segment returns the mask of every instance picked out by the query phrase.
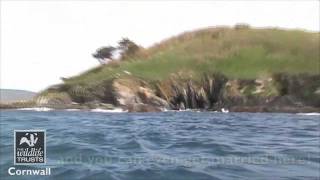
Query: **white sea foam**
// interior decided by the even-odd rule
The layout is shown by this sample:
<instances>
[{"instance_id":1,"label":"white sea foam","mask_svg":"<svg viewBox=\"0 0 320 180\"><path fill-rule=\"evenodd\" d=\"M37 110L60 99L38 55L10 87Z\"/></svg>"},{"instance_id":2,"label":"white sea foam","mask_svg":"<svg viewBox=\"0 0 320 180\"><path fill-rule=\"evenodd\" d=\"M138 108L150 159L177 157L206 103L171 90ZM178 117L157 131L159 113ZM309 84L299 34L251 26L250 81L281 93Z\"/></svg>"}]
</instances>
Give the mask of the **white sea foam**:
<instances>
[{"instance_id":1,"label":"white sea foam","mask_svg":"<svg viewBox=\"0 0 320 180\"><path fill-rule=\"evenodd\" d=\"M201 110L199 109L187 109L173 110L168 109L164 108L163 110L162 108L162 112L201 112Z\"/></svg>"},{"instance_id":2,"label":"white sea foam","mask_svg":"<svg viewBox=\"0 0 320 180\"><path fill-rule=\"evenodd\" d=\"M301 115L314 116L319 116L320 114L320 113L312 112L314 113L297 113L297 115Z\"/></svg>"},{"instance_id":3,"label":"white sea foam","mask_svg":"<svg viewBox=\"0 0 320 180\"><path fill-rule=\"evenodd\" d=\"M124 110L120 108L110 109L111 110L96 108L98 109L92 109L91 112L96 112L111 113L118 113L127 112L129 111L124 111Z\"/></svg>"},{"instance_id":4,"label":"white sea foam","mask_svg":"<svg viewBox=\"0 0 320 180\"><path fill-rule=\"evenodd\" d=\"M229 113L229 110L224 108L222 108L221 111L223 113Z\"/></svg>"},{"instance_id":5,"label":"white sea foam","mask_svg":"<svg viewBox=\"0 0 320 180\"><path fill-rule=\"evenodd\" d=\"M30 111L50 111L55 109L44 107L35 107L33 108L20 108L16 110Z\"/></svg>"},{"instance_id":6,"label":"white sea foam","mask_svg":"<svg viewBox=\"0 0 320 180\"><path fill-rule=\"evenodd\" d=\"M80 111L80 109L65 109L65 111Z\"/></svg>"}]
</instances>

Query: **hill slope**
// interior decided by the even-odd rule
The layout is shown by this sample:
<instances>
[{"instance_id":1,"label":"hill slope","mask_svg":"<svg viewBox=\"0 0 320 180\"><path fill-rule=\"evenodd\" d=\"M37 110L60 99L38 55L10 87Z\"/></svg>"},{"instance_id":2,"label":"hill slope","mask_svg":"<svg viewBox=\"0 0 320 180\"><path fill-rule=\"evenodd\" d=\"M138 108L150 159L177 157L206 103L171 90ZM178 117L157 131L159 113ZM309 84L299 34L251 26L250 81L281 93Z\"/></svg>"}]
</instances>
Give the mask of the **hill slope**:
<instances>
[{"instance_id":1,"label":"hill slope","mask_svg":"<svg viewBox=\"0 0 320 180\"><path fill-rule=\"evenodd\" d=\"M36 96L37 94L37 93L29 91L22 90L6 89L0 89L0 101L1 103L8 102L21 101L30 100Z\"/></svg>"},{"instance_id":2,"label":"hill slope","mask_svg":"<svg viewBox=\"0 0 320 180\"><path fill-rule=\"evenodd\" d=\"M319 37L320 33L313 33L296 30L266 29L254 29L244 26L237 26L233 28L222 27L216 28L209 28L191 32L187 32L164 41L149 48L140 50L134 57L129 58L92 69L75 77L64 79L64 83L52 87L41 93L36 101L37 105L63 108L110 108L115 105L131 111L157 111L163 108L170 109L194 109L217 110L227 108L233 111L304 112L320 111ZM76 106L71 102L78 102Z\"/></svg>"},{"instance_id":3,"label":"hill slope","mask_svg":"<svg viewBox=\"0 0 320 180\"><path fill-rule=\"evenodd\" d=\"M66 83L87 85L90 86L110 78L125 75L124 71L129 71L132 75L148 80L162 80L167 78L173 73L181 73L186 74L195 80L204 73L220 72L232 78L255 78L263 76L268 76L274 73L281 72L292 74L306 73L313 74L319 73L319 33L309 33L297 30L264 29L236 28L221 28L209 28L191 32L187 32L164 41L154 46L143 51L141 55L123 62L113 63L113 65L102 66L88 71L80 75L66 80Z\"/></svg>"}]
</instances>

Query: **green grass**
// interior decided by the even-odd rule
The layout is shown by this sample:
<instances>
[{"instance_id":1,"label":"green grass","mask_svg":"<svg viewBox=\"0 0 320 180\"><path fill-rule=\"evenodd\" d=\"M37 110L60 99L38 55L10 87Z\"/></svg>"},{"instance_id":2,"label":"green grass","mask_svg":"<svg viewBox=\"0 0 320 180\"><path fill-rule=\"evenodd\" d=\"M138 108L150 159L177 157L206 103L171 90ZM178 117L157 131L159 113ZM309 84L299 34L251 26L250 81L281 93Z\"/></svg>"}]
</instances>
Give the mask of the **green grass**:
<instances>
[{"instance_id":1,"label":"green grass","mask_svg":"<svg viewBox=\"0 0 320 180\"><path fill-rule=\"evenodd\" d=\"M102 81L116 77L127 76L123 71L128 71L133 75L149 81L168 79L172 74L182 74L193 79L199 78L202 74L207 73L220 72L231 78L255 78L263 76L268 76L274 73L283 72L290 74L308 73L311 74L319 74L320 59L319 58L319 33L313 33L295 30L265 29L250 29L216 28L210 28L197 31L184 33L180 35L164 41L143 51L144 56L137 57L134 59L128 59L113 65L107 65L95 68L80 75L71 78L66 81L67 84L79 84L85 86L90 86L98 84Z\"/></svg>"}]
</instances>

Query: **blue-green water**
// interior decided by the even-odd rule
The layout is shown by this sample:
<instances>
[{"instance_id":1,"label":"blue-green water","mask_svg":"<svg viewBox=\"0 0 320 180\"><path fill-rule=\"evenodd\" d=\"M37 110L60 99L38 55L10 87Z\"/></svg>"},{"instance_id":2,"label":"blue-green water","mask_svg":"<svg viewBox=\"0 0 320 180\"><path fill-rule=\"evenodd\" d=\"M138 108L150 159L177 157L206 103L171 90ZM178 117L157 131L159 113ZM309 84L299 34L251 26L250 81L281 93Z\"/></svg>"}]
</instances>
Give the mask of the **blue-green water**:
<instances>
[{"instance_id":1,"label":"blue-green water","mask_svg":"<svg viewBox=\"0 0 320 180\"><path fill-rule=\"evenodd\" d=\"M244 113L176 112L150 113L110 113L54 111L46 112L24 111L1 111L1 146L0 167L1 179L119 179L125 179L129 180L140 179L150 180L155 179L179 179L184 180L193 179L230 179L234 180L243 179L318 179L320 175L320 123L319 116L313 116L290 114L254 113ZM46 129L47 159L47 164L40 166L13 166L13 139L14 129ZM51 167L51 176L9 176L8 171L9 166L21 169Z\"/></svg>"}]
</instances>

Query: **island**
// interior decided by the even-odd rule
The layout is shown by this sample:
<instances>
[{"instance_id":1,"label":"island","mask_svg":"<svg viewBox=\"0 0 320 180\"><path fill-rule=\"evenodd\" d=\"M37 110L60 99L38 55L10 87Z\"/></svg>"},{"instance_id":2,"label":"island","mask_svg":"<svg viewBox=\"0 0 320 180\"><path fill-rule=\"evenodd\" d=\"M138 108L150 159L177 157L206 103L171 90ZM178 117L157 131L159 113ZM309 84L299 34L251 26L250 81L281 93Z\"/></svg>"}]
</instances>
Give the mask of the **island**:
<instances>
[{"instance_id":1,"label":"island","mask_svg":"<svg viewBox=\"0 0 320 180\"><path fill-rule=\"evenodd\" d=\"M68 78L63 78L63 83L54 85L37 94L32 100L6 103L0 103L0 109L42 107L57 109L77 109L81 110L100 109L110 110L119 108L129 112L154 112L170 110L179 110L194 109L202 111L258 112L285 112L289 113L310 112L320 112L320 49L319 45L320 33L293 29L293 30L274 28L253 28L248 25L237 25L233 27L210 27L183 33L165 40L148 48L144 48L136 45L127 38L120 41L119 46L122 51L121 58L115 59L110 58L113 47L107 47L98 50L93 56L98 59L101 65L76 76Z\"/></svg>"}]
</instances>

